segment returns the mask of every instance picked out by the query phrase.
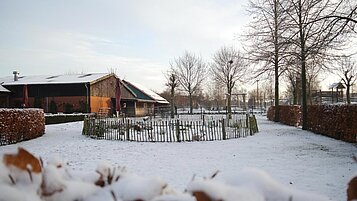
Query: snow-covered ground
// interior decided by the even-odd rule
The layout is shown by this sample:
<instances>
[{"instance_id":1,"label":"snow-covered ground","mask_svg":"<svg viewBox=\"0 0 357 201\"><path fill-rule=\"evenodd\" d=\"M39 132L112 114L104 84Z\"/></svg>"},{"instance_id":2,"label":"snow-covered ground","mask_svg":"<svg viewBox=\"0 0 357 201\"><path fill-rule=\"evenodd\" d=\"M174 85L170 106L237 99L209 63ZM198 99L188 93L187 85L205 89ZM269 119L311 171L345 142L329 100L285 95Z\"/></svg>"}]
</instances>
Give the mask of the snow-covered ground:
<instances>
[{"instance_id":1,"label":"snow-covered ground","mask_svg":"<svg viewBox=\"0 0 357 201\"><path fill-rule=\"evenodd\" d=\"M209 176L217 170L227 175L237 175L244 167L254 167L263 170L283 184L306 191L311 191L328 196L332 200L346 200L346 190L348 182L357 171L357 164L353 161L352 156L357 154L357 145L343 142L308 132L295 127L291 127L267 121L266 117L258 116L259 133L251 137L222 141L174 143L145 143L97 140L91 139L81 135L82 127L82 122L46 126L46 134L42 137L33 140L0 147L0 154L16 152L17 147L23 147L35 155L42 157L44 162L54 155L58 155L64 158L69 162L69 166L76 171L94 171L100 161L107 161L115 165L125 166L131 171L144 177L160 176L173 187L183 191L194 175L198 177Z\"/></svg>"}]
</instances>

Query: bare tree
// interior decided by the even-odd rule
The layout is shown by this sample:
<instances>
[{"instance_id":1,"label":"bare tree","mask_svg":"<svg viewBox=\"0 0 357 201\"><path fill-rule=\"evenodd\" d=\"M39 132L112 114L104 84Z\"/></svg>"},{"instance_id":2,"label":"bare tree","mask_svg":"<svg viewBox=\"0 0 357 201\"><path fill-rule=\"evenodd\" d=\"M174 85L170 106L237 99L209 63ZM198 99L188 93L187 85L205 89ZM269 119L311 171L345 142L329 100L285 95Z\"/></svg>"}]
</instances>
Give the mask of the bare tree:
<instances>
[{"instance_id":1,"label":"bare tree","mask_svg":"<svg viewBox=\"0 0 357 201\"><path fill-rule=\"evenodd\" d=\"M217 83L217 81L213 80L212 81L207 83L207 90L206 88L207 94L212 102L212 107L217 108L215 109L220 110L220 108L224 106L224 98L225 100L224 94L225 94L223 90L221 90L222 84Z\"/></svg>"},{"instance_id":2,"label":"bare tree","mask_svg":"<svg viewBox=\"0 0 357 201\"><path fill-rule=\"evenodd\" d=\"M255 77L261 76L262 74L269 73L267 74L273 73L274 77L274 91L275 106L279 106L279 78L286 69L284 65L285 54L287 46L285 36L287 28L287 15L282 6L287 1L279 0L252 0L250 3L250 7L249 11L251 14L253 19L249 27L249 32L245 35L249 42L249 58L253 61L259 62L259 67L255 73ZM279 122L279 110L276 108L274 121ZM288 6L284 6L286 10Z\"/></svg>"},{"instance_id":3,"label":"bare tree","mask_svg":"<svg viewBox=\"0 0 357 201\"><path fill-rule=\"evenodd\" d=\"M205 78L206 70L206 65L202 60L201 58L193 54L186 51L183 56L174 59L174 62L170 64L172 72L176 75L182 89L187 93L189 97L190 107L190 114L192 114L193 110L193 103L192 99L193 95L199 91L200 86Z\"/></svg>"},{"instance_id":4,"label":"bare tree","mask_svg":"<svg viewBox=\"0 0 357 201\"><path fill-rule=\"evenodd\" d=\"M227 106L228 116L231 120L232 111L231 107L232 95L232 91L238 81L241 80L246 73L246 68L247 64L246 64L245 60L240 52L232 47L223 47L215 53L213 57L213 63L211 63L211 71L216 82L226 87L227 102Z\"/></svg>"},{"instance_id":5,"label":"bare tree","mask_svg":"<svg viewBox=\"0 0 357 201\"><path fill-rule=\"evenodd\" d=\"M172 72L168 71L165 75L167 81L166 82L166 87L167 85L170 89L170 102L171 118L174 118L175 112L175 89L179 86L179 82L177 76Z\"/></svg>"},{"instance_id":6,"label":"bare tree","mask_svg":"<svg viewBox=\"0 0 357 201\"><path fill-rule=\"evenodd\" d=\"M299 64L300 68L302 96L302 127L305 131L307 128L307 66L312 59L316 59L317 57L324 58L330 50L343 46L346 38L344 38L348 32L349 24L352 21L333 20L324 16L331 16L344 12L344 7L341 7L343 1L327 0L286 0L290 3L285 10L290 19L289 24L289 28L290 34L289 41L291 45L291 55L295 57Z\"/></svg>"},{"instance_id":7,"label":"bare tree","mask_svg":"<svg viewBox=\"0 0 357 201\"><path fill-rule=\"evenodd\" d=\"M353 61L352 60L350 57L344 57L338 62L338 66L335 71L337 75L341 78L342 82L345 84L346 88L346 92L347 104L350 104L351 102L350 91L351 88L357 80L357 63Z\"/></svg>"},{"instance_id":8,"label":"bare tree","mask_svg":"<svg viewBox=\"0 0 357 201\"><path fill-rule=\"evenodd\" d=\"M320 88L318 78L322 70L323 72L324 68L324 61L322 61L319 57L315 59L311 59L308 63L306 71L307 83L307 99L309 104L312 105L313 103L313 101L312 92L318 90L316 89Z\"/></svg>"}]
</instances>

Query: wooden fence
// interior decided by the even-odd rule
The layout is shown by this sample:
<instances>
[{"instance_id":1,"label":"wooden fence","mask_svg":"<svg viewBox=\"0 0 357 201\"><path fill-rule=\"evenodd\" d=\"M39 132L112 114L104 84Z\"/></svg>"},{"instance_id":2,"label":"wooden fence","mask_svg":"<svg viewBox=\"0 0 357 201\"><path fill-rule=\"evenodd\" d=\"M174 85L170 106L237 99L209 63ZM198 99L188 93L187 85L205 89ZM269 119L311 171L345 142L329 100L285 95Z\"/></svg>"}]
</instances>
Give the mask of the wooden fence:
<instances>
[{"instance_id":1,"label":"wooden fence","mask_svg":"<svg viewBox=\"0 0 357 201\"><path fill-rule=\"evenodd\" d=\"M166 120L130 119L108 118L97 118L89 117L84 119L83 134L95 139L117 140L126 141L151 142L171 142L194 141L204 141L223 140L248 136L258 132L258 129L255 116L246 116L242 115L241 118L238 118L228 121L224 119L216 120Z\"/></svg>"}]
</instances>

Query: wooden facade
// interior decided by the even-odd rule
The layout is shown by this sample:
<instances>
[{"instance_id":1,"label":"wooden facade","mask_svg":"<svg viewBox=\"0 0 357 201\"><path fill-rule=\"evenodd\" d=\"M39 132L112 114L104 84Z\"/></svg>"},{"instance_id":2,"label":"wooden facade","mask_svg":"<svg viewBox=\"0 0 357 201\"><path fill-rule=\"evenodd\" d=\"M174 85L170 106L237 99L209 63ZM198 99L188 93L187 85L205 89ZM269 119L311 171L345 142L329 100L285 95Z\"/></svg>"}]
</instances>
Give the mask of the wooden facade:
<instances>
[{"instance_id":1,"label":"wooden facade","mask_svg":"<svg viewBox=\"0 0 357 201\"><path fill-rule=\"evenodd\" d=\"M29 82L21 82L11 81L7 86L5 82L3 86L11 92L1 95L0 93L0 107L20 108L23 104L23 90L25 85L27 85L29 105L26 107L41 108L47 113L74 113L72 112L85 113L89 112L98 113L104 109L112 114L115 114L116 108L116 85L118 78L115 74L87 74L83 75L76 75L72 81L57 83L35 81ZM121 90L121 112L127 116L144 116L148 115L154 111L155 104L155 100L148 98L143 98L139 91L140 90L134 91L124 82L119 79ZM96 75L96 79L86 79L86 81L82 81L81 78L92 75ZM42 78L42 80L55 78L61 76L51 76L53 77Z\"/></svg>"}]
</instances>

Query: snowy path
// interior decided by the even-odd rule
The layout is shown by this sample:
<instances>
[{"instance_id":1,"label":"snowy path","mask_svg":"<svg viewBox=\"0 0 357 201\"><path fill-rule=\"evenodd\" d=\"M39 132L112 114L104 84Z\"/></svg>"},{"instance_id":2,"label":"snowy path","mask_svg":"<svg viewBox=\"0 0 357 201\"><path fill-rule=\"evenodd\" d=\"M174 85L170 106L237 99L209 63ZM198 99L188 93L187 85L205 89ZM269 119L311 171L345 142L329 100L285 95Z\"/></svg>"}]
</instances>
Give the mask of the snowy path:
<instances>
[{"instance_id":1,"label":"snowy path","mask_svg":"<svg viewBox=\"0 0 357 201\"><path fill-rule=\"evenodd\" d=\"M357 172L357 166L352 159L353 154L357 155L357 145L343 142L304 131L298 128L281 125L267 121L265 117L258 117L260 133L252 137L224 141L177 143L145 143L95 140L81 136L82 122L46 126L46 133L43 137L22 143L0 147L0 154L16 151L18 145L41 157L46 161L51 155L58 155L68 160L70 166L77 171L94 171L99 161L108 161L113 164L125 166L131 171L143 176L160 176L175 188L183 190L189 182L194 174L198 176L210 176L214 171L219 170L227 174L234 174L244 167L256 167L263 170L282 183L306 191L313 191L327 196L336 201L346 200L346 190L347 184L352 175Z\"/></svg>"}]
</instances>

